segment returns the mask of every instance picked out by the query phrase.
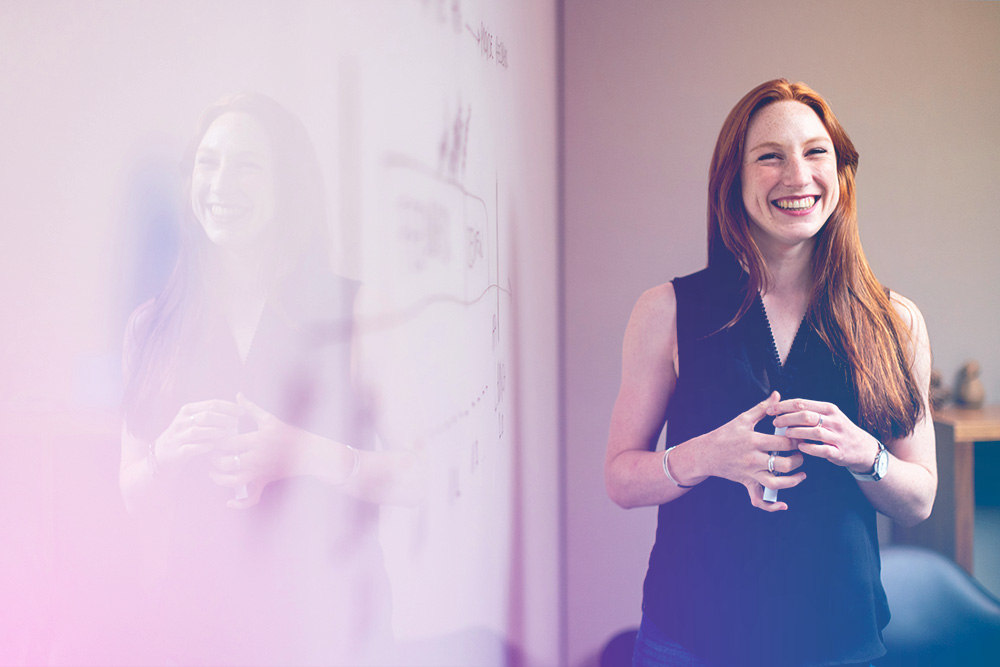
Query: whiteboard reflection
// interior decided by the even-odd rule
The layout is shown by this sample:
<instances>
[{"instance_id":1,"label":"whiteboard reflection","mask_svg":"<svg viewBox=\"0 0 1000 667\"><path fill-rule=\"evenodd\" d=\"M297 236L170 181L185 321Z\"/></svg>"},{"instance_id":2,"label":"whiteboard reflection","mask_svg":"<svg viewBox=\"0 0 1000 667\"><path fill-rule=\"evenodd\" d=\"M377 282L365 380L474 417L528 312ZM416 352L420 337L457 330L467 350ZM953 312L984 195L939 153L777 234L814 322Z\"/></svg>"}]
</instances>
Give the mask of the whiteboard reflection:
<instances>
[{"instance_id":1,"label":"whiteboard reflection","mask_svg":"<svg viewBox=\"0 0 1000 667\"><path fill-rule=\"evenodd\" d=\"M556 141L552 3L434 0L316 3L249 2L81 4L63 13L52 0L0 8L0 51L11 56L0 73L11 102L3 105L5 282L3 444L1 526L12 548L0 550L0 664L329 664L372 665L511 664L532 641L542 664L556 663L559 596L556 470ZM521 450L519 411L527 409L536 447ZM519 300L515 266L532 278L529 299ZM519 333L525 335L530 372L518 364ZM515 254L515 209L527 225ZM524 388L535 399L526 409L518 394Z\"/></svg>"},{"instance_id":2,"label":"whiteboard reflection","mask_svg":"<svg viewBox=\"0 0 1000 667\"><path fill-rule=\"evenodd\" d=\"M303 126L291 113L266 96L245 93L223 100L206 111L183 162L187 185L180 216L180 247L176 265L159 295L137 308L128 325L125 344L125 426L122 439L121 490L130 511L143 517L151 553L145 621L153 657L184 664L370 664L390 645L390 592L378 536L378 503L414 498L418 466L409 453L375 452L373 425L353 373L352 320L360 284L331 272L327 257L325 196L319 162Z\"/></svg>"}]
</instances>

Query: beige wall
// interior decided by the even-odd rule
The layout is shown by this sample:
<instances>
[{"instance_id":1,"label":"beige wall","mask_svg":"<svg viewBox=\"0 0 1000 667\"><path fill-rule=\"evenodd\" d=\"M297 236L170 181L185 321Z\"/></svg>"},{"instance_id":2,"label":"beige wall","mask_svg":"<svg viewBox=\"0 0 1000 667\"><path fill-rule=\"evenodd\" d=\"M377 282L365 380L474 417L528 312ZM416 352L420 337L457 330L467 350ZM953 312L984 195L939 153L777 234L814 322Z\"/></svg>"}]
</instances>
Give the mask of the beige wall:
<instances>
[{"instance_id":1,"label":"beige wall","mask_svg":"<svg viewBox=\"0 0 1000 667\"><path fill-rule=\"evenodd\" d=\"M866 252L882 282L917 301L931 332L935 364L950 382L964 359L980 360L989 400L1000 401L1000 258L1000 219L994 202L1000 183L1000 75L1000 3L947 0L804 2L606 2L574 0L564 3L565 129L565 297L568 646L570 665L588 664L605 639L619 628L639 623L641 583L656 520L653 509L622 511L605 497L602 462L610 412L617 391L621 338L632 305L643 289L701 268L705 262L705 208L708 162L721 121L735 102L754 85L776 76L805 81L827 97L860 151L859 214Z\"/></svg>"}]
</instances>

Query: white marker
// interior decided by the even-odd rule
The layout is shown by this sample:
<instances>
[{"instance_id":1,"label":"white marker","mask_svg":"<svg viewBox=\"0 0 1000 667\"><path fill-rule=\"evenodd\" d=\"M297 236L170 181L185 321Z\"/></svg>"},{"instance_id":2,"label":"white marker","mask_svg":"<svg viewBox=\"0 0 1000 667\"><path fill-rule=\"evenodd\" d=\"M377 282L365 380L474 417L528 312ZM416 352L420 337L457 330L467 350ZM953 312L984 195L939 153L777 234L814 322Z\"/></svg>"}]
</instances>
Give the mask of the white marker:
<instances>
[{"instance_id":1,"label":"white marker","mask_svg":"<svg viewBox=\"0 0 1000 667\"><path fill-rule=\"evenodd\" d=\"M766 502L776 502L777 498L778 490L764 486L763 500ZM783 435L788 427L776 427L774 435Z\"/></svg>"}]
</instances>

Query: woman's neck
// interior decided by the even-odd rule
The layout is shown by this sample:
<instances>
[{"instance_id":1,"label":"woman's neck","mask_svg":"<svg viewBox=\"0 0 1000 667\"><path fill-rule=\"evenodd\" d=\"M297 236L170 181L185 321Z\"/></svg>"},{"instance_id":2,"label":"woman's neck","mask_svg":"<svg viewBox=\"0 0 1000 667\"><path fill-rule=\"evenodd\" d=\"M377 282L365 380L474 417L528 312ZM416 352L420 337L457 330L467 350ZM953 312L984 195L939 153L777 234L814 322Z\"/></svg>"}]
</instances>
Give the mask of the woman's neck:
<instances>
[{"instance_id":1,"label":"woman's neck","mask_svg":"<svg viewBox=\"0 0 1000 667\"><path fill-rule=\"evenodd\" d=\"M762 292L776 296L793 297L793 295L804 296L810 295L812 290L812 257L813 243L778 249L762 249L770 280Z\"/></svg>"},{"instance_id":2,"label":"woman's neck","mask_svg":"<svg viewBox=\"0 0 1000 667\"><path fill-rule=\"evenodd\" d=\"M225 249L219 249L217 279L214 284L221 313L225 319L239 353L241 361L245 363L253 343L269 290L263 273L264 263L261 256L244 252L235 252Z\"/></svg>"},{"instance_id":3,"label":"woman's neck","mask_svg":"<svg viewBox=\"0 0 1000 667\"><path fill-rule=\"evenodd\" d=\"M264 278L264 263L262 253L248 251L244 247L238 250L228 249L219 249L218 254L220 271L218 288L221 296L225 301L243 301L250 300L255 301L264 297L267 291Z\"/></svg>"},{"instance_id":4,"label":"woman's neck","mask_svg":"<svg viewBox=\"0 0 1000 667\"><path fill-rule=\"evenodd\" d=\"M768 262L770 281L761 291L761 298L771 331L772 338L781 364L784 365L793 344L796 335L809 308L812 294L812 266L810 253L803 257L795 253L785 253Z\"/></svg>"}]
</instances>

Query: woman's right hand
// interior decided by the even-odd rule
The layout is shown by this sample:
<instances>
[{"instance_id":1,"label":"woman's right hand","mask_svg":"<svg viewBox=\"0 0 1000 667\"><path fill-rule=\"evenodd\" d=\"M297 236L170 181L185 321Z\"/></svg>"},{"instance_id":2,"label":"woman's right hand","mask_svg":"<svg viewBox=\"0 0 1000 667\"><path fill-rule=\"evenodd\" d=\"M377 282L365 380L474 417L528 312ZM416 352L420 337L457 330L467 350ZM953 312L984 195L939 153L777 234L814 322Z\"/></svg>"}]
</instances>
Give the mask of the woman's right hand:
<instances>
[{"instance_id":1,"label":"woman's right hand","mask_svg":"<svg viewBox=\"0 0 1000 667\"><path fill-rule=\"evenodd\" d=\"M223 400L207 400L183 405L169 426L156 440L153 445L153 451L156 461L157 469L165 472L175 470L191 459L211 451L220 440L237 436L239 419L245 411L236 403Z\"/></svg>"},{"instance_id":2,"label":"woman's right hand","mask_svg":"<svg viewBox=\"0 0 1000 667\"><path fill-rule=\"evenodd\" d=\"M773 392L766 400L754 406L724 425L706 435L698 450L703 459L703 473L727 479L744 485L754 506L767 511L779 511L789 508L785 502L766 502L763 497L764 487L775 489L786 489L796 486L806 478L805 472L791 473L803 464L804 458L791 439L784 436L762 433L753 430L757 423L767 416L767 409L781 400L778 392ZM775 456L773 463L774 475L768 470L768 462L772 452L781 453L790 451L795 453L787 456L781 455Z\"/></svg>"},{"instance_id":3,"label":"woman's right hand","mask_svg":"<svg viewBox=\"0 0 1000 667\"><path fill-rule=\"evenodd\" d=\"M673 484L663 472L664 452L655 449L667 418L667 412L680 372L676 328L676 298L671 282L646 291L637 302L626 330L622 356L622 383L613 409L605 461L605 480L609 497L623 508L658 505L673 501L690 490ZM767 409L781 401L776 393L717 429L679 444L669 454L668 463L672 478L685 487L695 486L712 475L744 484L754 506L767 511L788 509L784 502L764 502L764 484L770 488L781 489L793 487L805 479L805 473L790 474L802 465L803 458L790 438L755 432L754 426L767 416ZM768 471L768 461L772 452L795 452L789 457L774 457L775 475Z\"/></svg>"}]
</instances>

